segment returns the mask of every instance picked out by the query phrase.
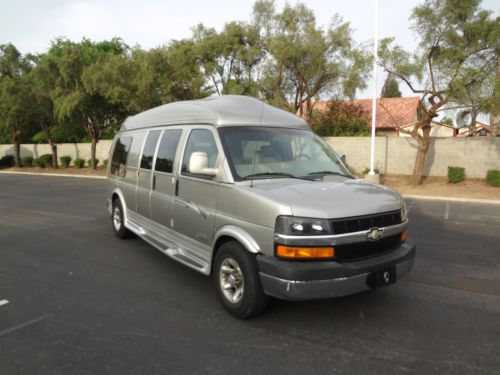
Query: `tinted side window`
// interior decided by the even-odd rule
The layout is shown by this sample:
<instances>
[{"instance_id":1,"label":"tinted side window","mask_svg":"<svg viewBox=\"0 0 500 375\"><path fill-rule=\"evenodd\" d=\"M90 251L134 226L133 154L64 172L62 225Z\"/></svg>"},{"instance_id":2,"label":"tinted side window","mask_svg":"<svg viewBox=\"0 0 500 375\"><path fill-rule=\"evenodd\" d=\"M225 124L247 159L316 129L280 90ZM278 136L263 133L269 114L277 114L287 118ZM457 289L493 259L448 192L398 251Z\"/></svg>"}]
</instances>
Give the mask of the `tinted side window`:
<instances>
[{"instance_id":1,"label":"tinted side window","mask_svg":"<svg viewBox=\"0 0 500 375\"><path fill-rule=\"evenodd\" d=\"M207 153L208 159L208 168L215 168L218 155L218 150L214 139L212 134L209 130L203 129L196 129L191 132L188 140L186 146L182 163L182 174L189 174L189 164L190 158L193 152L203 152Z\"/></svg>"},{"instance_id":2,"label":"tinted side window","mask_svg":"<svg viewBox=\"0 0 500 375\"><path fill-rule=\"evenodd\" d=\"M152 131L148 134L141 159L140 168L147 169L152 169L153 160L154 154L159 136L161 132L160 130L155 130L157 131Z\"/></svg>"},{"instance_id":3,"label":"tinted side window","mask_svg":"<svg viewBox=\"0 0 500 375\"><path fill-rule=\"evenodd\" d=\"M173 171L173 165L175 156L177 149L178 144L182 131L180 130L166 130L163 134L159 147L157 155L155 167L155 171L170 173L174 172Z\"/></svg>"},{"instance_id":4,"label":"tinted side window","mask_svg":"<svg viewBox=\"0 0 500 375\"><path fill-rule=\"evenodd\" d=\"M116 142L111 162L110 173L121 177L125 177L126 173L126 169L128 154L130 150L132 144L133 138L130 136L121 136Z\"/></svg>"}]
</instances>

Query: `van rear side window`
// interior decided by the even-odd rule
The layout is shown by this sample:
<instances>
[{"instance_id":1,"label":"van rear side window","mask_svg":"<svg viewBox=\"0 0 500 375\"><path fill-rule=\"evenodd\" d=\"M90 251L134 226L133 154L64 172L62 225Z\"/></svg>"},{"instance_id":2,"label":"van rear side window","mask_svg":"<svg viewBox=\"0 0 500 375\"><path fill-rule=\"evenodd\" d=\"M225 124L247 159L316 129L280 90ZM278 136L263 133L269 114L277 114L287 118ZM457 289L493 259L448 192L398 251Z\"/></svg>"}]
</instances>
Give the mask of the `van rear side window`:
<instances>
[{"instance_id":1,"label":"van rear side window","mask_svg":"<svg viewBox=\"0 0 500 375\"><path fill-rule=\"evenodd\" d=\"M146 141L142 155L140 164L140 168L152 170L153 158L157 143L158 139L160 135L161 131L157 130L155 131L150 131L147 137Z\"/></svg>"},{"instance_id":2,"label":"van rear side window","mask_svg":"<svg viewBox=\"0 0 500 375\"><path fill-rule=\"evenodd\" d=\"M133 138L130 136L121 136L117 141L113 153L110 171L111 174L121 177L125 177L126 173L127 158L132 144Z\"/></svg>"},{"instance_id":3,"label":"van rear side window","mask_svg":"<svg viewBox=\"0 0 500 375\"><path fill-rule=\"evenodd\" d=\"M182 130L166 130L163 134L159 147L156 160L155 167L155 171L163 172L168 173L173 173L173 168L174 160Z\"/></svg>"}]
</instances>

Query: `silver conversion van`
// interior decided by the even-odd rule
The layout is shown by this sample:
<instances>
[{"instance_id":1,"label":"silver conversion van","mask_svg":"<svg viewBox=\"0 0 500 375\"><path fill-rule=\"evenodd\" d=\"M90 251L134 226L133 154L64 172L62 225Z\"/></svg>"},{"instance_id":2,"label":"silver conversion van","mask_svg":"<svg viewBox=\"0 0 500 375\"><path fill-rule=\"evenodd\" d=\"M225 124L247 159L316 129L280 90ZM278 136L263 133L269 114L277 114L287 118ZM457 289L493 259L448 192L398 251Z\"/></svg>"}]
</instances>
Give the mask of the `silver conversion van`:
<instances>
[{"instance_id":1,"label":"silver conversion van","mask_svg":"<svg viewBox=\"0 0 500 375\"><path fill-rule=\"evenodd\" d=\"M114 141L108 166L108 206L114 231L120 239L135 234L175 260L206 275L211 275L223 305L233 315L240 318L249 318L264 310L270 296L290 300L302 300L343 296L392 284L409 272L413 266L416 249L415 243L406 237L408 223L406 206L400 194L384 187L354 178L337 154L300 118L251 98L238 96L221 96L198 100L167 104L130 117L124 122Z\"/></svg>"}]
</instances>

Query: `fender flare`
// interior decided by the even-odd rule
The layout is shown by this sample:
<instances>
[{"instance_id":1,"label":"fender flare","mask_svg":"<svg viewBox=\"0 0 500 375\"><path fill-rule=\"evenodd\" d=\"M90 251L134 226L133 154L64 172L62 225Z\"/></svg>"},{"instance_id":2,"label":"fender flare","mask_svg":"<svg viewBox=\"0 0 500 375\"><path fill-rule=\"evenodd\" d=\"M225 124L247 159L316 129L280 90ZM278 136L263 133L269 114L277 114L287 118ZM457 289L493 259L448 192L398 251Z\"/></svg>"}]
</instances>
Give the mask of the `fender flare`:
<instances>
[{"instance_id":1,"label":"fender flare","mask_svg":"<svg viewBox=\"0 0 500 375\"><path fill-rule=\"evenodd\" d=\"M112 197L116 194L120 200L122 205L123 211L124 221L124 225L127 226L128 222L128 208L122 192L119 188L115 188L117 189L114 189L111 195Z\"/></svg>"},{"instance_id":2,"label":"fender flare","mask_svg":"<svg viewBox=\"0 0 500 375\"><path fill-rule=\"evenodd\" d=\"M225 225L218 230L215 235L212 247L215 251L215 245L220 237L224 236L228 236L233 238L241 243L249 252L257 254L261 252L258 244L250 234L244 230L236 226L232 225Z\"/></svg>"}]
</instances>

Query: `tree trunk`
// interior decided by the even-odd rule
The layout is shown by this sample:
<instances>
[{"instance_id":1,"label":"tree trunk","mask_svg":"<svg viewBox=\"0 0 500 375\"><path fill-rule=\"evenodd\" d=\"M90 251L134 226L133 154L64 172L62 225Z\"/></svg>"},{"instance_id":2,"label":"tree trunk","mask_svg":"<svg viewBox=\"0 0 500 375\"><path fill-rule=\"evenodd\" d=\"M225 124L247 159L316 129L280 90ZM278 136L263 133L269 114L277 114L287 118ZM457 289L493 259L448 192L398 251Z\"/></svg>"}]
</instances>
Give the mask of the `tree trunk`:
<instances>
[{"instance_id":1,"label":"tree trunk","mask_svg":"<svg viewBox=\"0 0 500 375\"><path fill-rule=\"evenodd\" d=\"M427 154L430 143L430 132L431 128L430 124L425 126L421 127L423 134L422 136L418 134L414 135L412 133L412 137L417 141L418 145L416 157L415 164L412 176L410 177L410 181L412 185L418 185L422 183L422 177Z\"/></svg>"},{"instance_id":2,"label":"tree trunk","mask_svg":"<svg viewBox=\"0 0 500 375\"><path fill-rule=\"evenodd\" d=\"M52 156L52 166L54 169L58 169L58 161L57 146L54 142L50 134L50 127L46 128L44 127L42 128L45 133L46 138L51 148Z\"/></svg>"},{"instance_id":3,"label":"tree trunk","mask_svg":"<svg viewBox=\"0 0 500 375\"><path fill-rule=\"evenodd\" d=\"M96 162L96 147L98 140L94 137L92 137L91 150L91 169L95 170L97 169Z\"/></svg>"},{"instance_id":4,"label":"tree trunk","mask_svg":"<svg viewBox=\"0 0 500 375\"><path fill-rule=\"evenodd\" d=\"M52 165L54 169L58 169L58 160L57 145L51 140L50 139L49 143L51 147L52 155Z\"/></svg>"},{"instance_id":5,"label":"tree trunk","mask_svg":"<svg viewBox=\"0 0 500 375\"><path fill-rule=\"evenodd\" d=\"M17 139L15 139L14 142L14 153L15 167L21 167L20 152L21 154L20 145L20 141Z\"/></svg>"},{"instance_id":6,"label":"tree trunk","mask_svg":"<svg viewBox=\"0 0 500 375\"><path fill-rule=\"evenodd\" d=\"M308 98L306 101L306 110L304 116L304 120L308 123L311 128L312 125L312 114L313 108L311 100L311 98Z\"/></svg>"}]
</instances>

